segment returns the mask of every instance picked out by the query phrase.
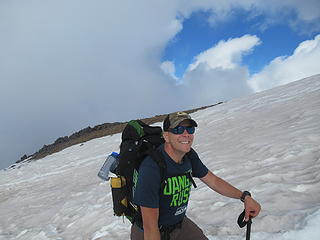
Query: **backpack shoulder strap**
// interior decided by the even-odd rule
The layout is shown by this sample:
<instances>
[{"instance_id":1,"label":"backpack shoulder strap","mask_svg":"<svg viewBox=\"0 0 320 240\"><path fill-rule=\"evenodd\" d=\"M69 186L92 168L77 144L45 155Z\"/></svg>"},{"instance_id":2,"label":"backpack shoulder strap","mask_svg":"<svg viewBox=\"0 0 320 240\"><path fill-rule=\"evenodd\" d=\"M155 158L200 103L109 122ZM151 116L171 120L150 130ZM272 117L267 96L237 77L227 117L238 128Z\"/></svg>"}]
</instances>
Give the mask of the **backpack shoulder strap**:
<instances>
[{"instance_id":1,"label":"backpack shoulder strap","mask_svg":"<svg viewBox=\"0 0 320 240\"><path fill-rule=\"evenodd\" d=\"M187 154L186 152L186 156L190 159L192 167L193 170L194 168L194 163L195 165L194 160L194 155L197 155L196 151L192 148L191 149Z\"/></svg>"},{"instance_id":2,"label":"backpack shoulder strap","mask_svg":"<svg viewBox=\"0 0 320 240\"><path fill-rule=\"evenodd\" d=\"M195 165L193 155L196 154L197 154L193 148L191 148L191 150L186 154L187 156L190 160L192 168L192 172L194 168L194 163ZM188 175L188 177L195 188L197 188L197 186L194 180L193 179L192 173L189 172Z\"/></svg>"},{"instance_id":3,"label":"backpack shoulder strap","mask_svg":"<svg viewBox=\"0 0 320 240\"><path fill-rule=\"evenodd\" d=\"M167 166L163 155L159 150L155 149L149 149L148 153L152 159L156 162L159 167L160 171L161 183L160 193L161 192L163 191L165 186L166 186L167 180ZM191 148L191 149L187 154L187 155L191 162L192 170L194 169L194 159L192 155L197 153ZM197 188L197 186L193 178L192 173L193 172L190 172L186 173L186 175L189 179L194 187Z\"/></svg>"},{"instance_id":4,"label":"backpack shoulder strap","mask_svg":"<svg viewBox=\"0 0 320 240\"><path fill-rule=\"evenodd\" d=\"M167 178L167 166L163 155L159 150L155 149L149 149L148 153L152 159L156 162L159 167L160 171L161 184L161 188L160 190L161 192L164 188L166 184Z\"/></svg>"},{"instance_id":5,"label":"backpack shoulder strap","mask_svg":"<svg viewBox=\"0 0 320 240\"><path fill-rule=\"evenodd\" d=\"M147 149L147 153L156 163L159 167L160 171L161 185L160 192L163 191L166 184L167 166L164 158L161 152L158 150L151 144L147 142L146 143ZM138 210L134 213L134 218L133 223L136 222L136 223L141 225L142 227L142 216L140 206L138 206Z\"/></svg>"}]
</instances>

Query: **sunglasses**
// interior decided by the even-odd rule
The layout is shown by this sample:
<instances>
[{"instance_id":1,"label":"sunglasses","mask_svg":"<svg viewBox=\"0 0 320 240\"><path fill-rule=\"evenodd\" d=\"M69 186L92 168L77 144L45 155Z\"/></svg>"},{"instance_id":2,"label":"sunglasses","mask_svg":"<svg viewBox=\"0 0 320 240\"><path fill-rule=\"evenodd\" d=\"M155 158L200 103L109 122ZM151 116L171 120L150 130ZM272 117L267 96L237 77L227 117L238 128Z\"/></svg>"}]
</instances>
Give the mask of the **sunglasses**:
<instances>
[{"instance_id":1,"label":"sunglasses","mask_svg":"<svg viewBox=\"0 0 320 240\"><path fill-rule=\"evenodd\" d=\"M185 130L189 133L187 134L194 134L195 130L195 127L188 127L182 126L178 126L174 128L169 129L171 130L169 131L174 134L183 134Z\"/></svg>"}]
</instances>

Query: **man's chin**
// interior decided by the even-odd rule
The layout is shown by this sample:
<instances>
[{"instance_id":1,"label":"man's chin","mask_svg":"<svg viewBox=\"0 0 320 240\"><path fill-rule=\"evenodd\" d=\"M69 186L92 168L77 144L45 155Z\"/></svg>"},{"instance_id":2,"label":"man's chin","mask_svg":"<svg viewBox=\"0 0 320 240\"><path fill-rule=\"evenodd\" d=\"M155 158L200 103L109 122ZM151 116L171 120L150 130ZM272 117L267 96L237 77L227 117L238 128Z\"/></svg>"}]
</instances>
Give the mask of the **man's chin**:
<instances>
[{"instance_id":1,"label":"man's chin","mask_svg":"<svg viewBox=\"0 0 320 240\"><path fill-rule=\"evenodd\" d=\"M187 153L191 150L191 146L189 145L187 146L183 146L181 149L181 151L185 152L183 153Z\"/></svg>"}]
</instances>

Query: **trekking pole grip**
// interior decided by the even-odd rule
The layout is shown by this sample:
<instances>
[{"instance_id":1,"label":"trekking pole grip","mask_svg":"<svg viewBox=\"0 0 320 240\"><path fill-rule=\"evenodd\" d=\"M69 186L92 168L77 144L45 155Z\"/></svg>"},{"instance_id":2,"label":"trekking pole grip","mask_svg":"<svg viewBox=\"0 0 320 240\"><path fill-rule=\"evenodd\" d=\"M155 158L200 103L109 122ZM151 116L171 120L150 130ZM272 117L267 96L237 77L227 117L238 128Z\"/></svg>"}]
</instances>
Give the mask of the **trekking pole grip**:
<instances>
[{"instance_id":1,"label":"trekking pole grip","mask_svg":"<svg viewBox=\"0 0 320 240\"><path fill-rule=\"evenodd\" d=\"M246 240L250 240L251 226L252 223L251 216L249 216L249 220L247 221L245 221L245 210L239 215L238 220L237 222L240 228L244 228L242 227L247 226L246 235Z\"/></svg>"}]
</instances>

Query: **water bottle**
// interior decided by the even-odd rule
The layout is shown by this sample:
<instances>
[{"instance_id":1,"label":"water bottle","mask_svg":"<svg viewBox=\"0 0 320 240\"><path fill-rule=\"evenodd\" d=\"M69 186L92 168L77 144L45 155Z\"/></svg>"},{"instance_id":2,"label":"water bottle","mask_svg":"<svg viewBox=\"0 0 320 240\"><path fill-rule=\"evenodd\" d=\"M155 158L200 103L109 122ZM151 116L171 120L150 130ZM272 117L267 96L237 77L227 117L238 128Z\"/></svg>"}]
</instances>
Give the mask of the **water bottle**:
<instances>
[{"instance_id":1,"label":"water bottle","mask_svg":"<svg viewBox=\"0 0 320 240\"><path fill-rule=\"evenodd\" d=\"M114 172L118 164L119 160L119 154L115 152L112 152L107 158L100 170L98 174L99 177L103 180L108 181L110 177L109 176L109 171Z\"/></svg>"}]
</instances>

